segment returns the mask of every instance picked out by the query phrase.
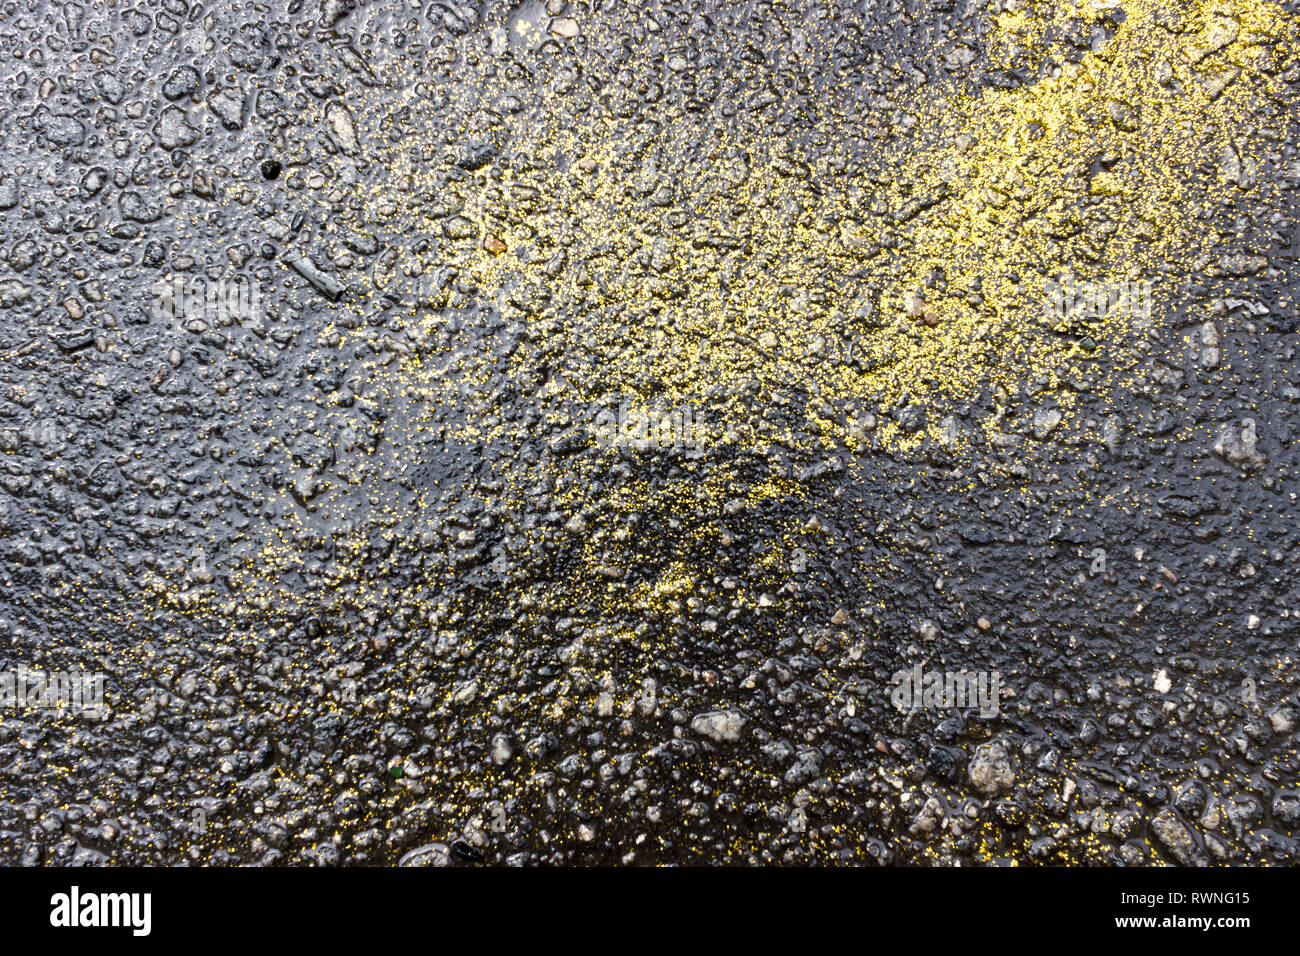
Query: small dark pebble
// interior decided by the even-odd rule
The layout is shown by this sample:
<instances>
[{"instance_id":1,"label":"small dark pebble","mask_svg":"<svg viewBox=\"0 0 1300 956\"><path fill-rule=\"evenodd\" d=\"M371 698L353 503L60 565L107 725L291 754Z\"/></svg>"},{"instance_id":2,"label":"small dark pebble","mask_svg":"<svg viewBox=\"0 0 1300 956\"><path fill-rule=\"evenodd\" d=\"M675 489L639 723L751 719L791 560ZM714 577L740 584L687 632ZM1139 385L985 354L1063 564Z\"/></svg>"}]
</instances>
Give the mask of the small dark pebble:
<instances>
[{"instance_id":1,"label":"small dark pebble","mask_svg":"<svg viewBox=\"0 0 1300 956\"><path fill-rule=\"evenodd\" d=\"M50 337L60 349L66 353L76 352L89 346L94 343L94 337L89 329L81 329L68 332L54 334Z\"/></svg>"},{"instance_id":2,"label":"small dark pebble","mask_svg":"<svg viewBox=\"0 0 1300 956\"><path fill-rule=\"evenodd\" d=\"M483 853L469 844L469 843L462 839L454 842L451 847L453 854L460 860L464 862L480 862L484 858Z\"/></svg>"}]
</instances>

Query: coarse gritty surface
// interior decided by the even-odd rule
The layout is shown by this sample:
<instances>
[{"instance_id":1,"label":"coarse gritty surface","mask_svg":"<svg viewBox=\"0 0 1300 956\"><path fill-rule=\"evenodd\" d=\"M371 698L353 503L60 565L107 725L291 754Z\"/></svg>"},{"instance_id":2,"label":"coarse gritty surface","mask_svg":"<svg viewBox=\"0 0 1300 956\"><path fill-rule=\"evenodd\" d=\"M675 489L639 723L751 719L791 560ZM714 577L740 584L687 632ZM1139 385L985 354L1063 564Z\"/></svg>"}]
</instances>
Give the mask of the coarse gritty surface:
<instances>
[{"instance_id":1,"label":"coarse gritty surface","mask_svg":"<svg viewBox=\"0 0 1300 956\"><path fill-rule=\"evenodd\" d=\"M106 675L105 719L16 706L0 719L0 861L25 864L920 863L1290 863L1300 860L1298 594L1296 300L1300 271L1300 22L1293 5L1262 0L1033 2L493 2L31 3L0 6L0 669L91 670ZM998 708L899 709L892 675L915 667L997 676ZM159 281L248 282L258 300L244 311L157 309ZM1142 290L1107 309L1053 313L1047 284L1069 276L1098 290ZM623 409L667 427L621 442L607 423Z\"/></svg>"}]
</instances>

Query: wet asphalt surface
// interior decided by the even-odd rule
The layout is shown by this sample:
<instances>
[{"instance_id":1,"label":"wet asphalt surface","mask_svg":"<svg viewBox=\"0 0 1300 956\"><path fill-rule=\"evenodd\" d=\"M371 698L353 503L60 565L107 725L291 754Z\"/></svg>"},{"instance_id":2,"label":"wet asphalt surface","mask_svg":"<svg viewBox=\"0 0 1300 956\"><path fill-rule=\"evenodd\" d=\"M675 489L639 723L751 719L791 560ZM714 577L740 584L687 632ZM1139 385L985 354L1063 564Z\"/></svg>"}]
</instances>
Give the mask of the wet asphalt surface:
<instances>
[{"instance_id":1,"label":"wet asphalt surface","mask_svg":"<svg viewBox=\"0 0 1300 956\"><path fill-rule=\"evenodd\" d=\"M433 3L81 4L33 2L0 7L0 667L103 673L103 718L15 705L0 715L0 862L28 865L177 864L1294 864L1300 856L1297 459L1300 262L1300 19L1291 3L737 3ZM1150 283L1151 313L1046 317L1042 283L1067 271L1099 284ZM898 707L892 675L916 667L997 676L997 707ZM256 291L240 308L159 307L176 282ZM620 442L601 429L621 407L648 410L670 429Z\"/></svg>"}]
</instances>

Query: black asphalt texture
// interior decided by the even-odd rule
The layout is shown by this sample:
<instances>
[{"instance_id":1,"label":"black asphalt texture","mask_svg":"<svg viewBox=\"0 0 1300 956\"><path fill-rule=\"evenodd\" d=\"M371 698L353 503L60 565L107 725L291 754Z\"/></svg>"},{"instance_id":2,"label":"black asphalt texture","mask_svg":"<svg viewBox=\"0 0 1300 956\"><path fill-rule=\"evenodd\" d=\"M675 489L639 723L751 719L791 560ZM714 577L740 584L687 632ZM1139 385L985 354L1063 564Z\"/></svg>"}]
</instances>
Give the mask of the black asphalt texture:
<instances>
[{"instance_id":1,"label":"black asphalt texture","mask_svg":"<svg viewBox=\"0 0 1300 956\"><path fill-rule=\"evenodd\" d=\"M0 5L0 864L16 865L989 864L1286 865L1300 861L1300 585L1297 332L1300 328L1300 13L1274 2L795 2L434 2L80 3L27 0ZM103 692L95 702L18 690L50 678Z\"/></svg>"}]
</instances>

